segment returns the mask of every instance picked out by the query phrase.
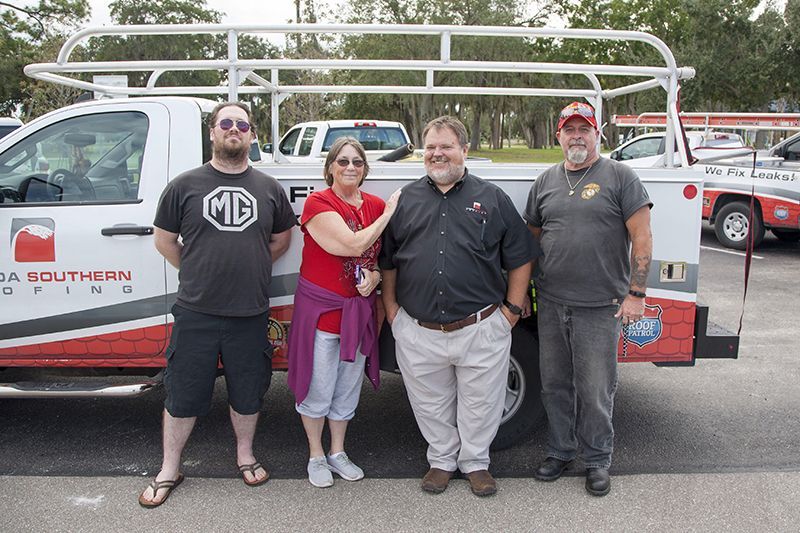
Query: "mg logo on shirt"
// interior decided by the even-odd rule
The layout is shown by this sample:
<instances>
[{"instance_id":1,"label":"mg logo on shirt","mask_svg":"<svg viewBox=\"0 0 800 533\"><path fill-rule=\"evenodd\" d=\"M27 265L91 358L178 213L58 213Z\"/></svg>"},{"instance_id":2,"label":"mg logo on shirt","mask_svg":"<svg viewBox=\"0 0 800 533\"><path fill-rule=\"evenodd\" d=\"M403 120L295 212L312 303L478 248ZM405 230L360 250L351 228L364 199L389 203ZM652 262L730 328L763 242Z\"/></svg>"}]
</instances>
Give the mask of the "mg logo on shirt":
<instances>
[{"instance_id":1,"label":"mg logo on shirt","mask_svg":"<svg viewBox=\"0 0 800 533\"><path fill-rule=\"evenodd\" d=\"M241 232L258 219L257 206L257 200L245 189L240 187L220 186L203 198L203 217L221 231Z\"/></svg>"}]
</instances>

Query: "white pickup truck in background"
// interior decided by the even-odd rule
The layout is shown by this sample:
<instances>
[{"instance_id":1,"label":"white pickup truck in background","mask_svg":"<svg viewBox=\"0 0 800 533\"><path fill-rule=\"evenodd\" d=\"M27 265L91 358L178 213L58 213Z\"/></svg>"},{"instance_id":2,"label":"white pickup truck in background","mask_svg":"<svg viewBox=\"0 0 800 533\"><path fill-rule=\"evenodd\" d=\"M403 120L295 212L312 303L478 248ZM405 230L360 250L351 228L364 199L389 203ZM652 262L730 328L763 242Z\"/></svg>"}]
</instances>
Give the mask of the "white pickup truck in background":
<instances>
[{"instance_id":1,"label":"white pickup truck in background","mask_svg":"<svg viewBox=\"0 0 800 533\"><path fill-rule=\"evenodd\" d=\"M376 160L404 147L408 146L411 142L404 126L400 122L360 119L336 120L307 122L298 124L289 129L279 142L275 160L279 162L281 157L290 162L322 162L334 141L344 136L356 138L363 146L370 161ZM271 153L275 150L271 144L265 144L262 149L266 153ZM412 146L406 153L410 154L413 150Z\"/></svg>"},{"instance_id":2,"label":"white pickup truck in background","mask_svg":"<svg viewBox=\"0 0 800 533\"><path fill-rule=\"evenodd\" d=\"M655 132L640 135L633 138L611 152L608 157L635 168L663 167L665 155L665 132ZM734 133L724 132L686 132L686 138L693 156L699 160L706 160L736 157L748 153L752 153L752 149L746 146L741 136Z\"/></svg>"},{"instance_id":3,"label":"white pickup truck in background","mask_svg":"<svg viewBox=\"0 0 800 533\"><path fill-rule=\"evenodd\" d=\"M0 117L0 138L4 137L10 133L14 130L22 126L22 123L19 119L7 117Z\"/></svg>"},{"instance_id":4,"label":"white pickup truck in background","mask_svg":"<svg viewBox=\"0 0 800 533\"><path fill-rule=\"evenodd\" d=\"M152 223L160 194L171 178L210 159L207 117L217 101L161 95L154 83L149 96L91 101L56 110L31 122L0 141L0 236L7 236L0 248L0 397L135 395L158 384L173 320L170 309L177 292L178 272L154 249ZM691 367L698 358L737 358L739 337L729 333L709 335L708 308L697 303L700 251L700 231L704 173L699 168L643 168L639 174L652 199L653 265L647 281L646 315L619 341L619 361ZM514 328L502 423L493 445L501 449L527 437L545 418L540 396L538 335L535 317L528 317ZM406 70L452 70L450 36L474 33L504 37L619 39L619 32L495 27L387 25L386 33L428 34L440 31L441 61L404 60ZM273 368L286 369L286 335L292 321L293 300L301 258L302 238L298 228L289 249L274 265L268 335L274 346ZM298 215L310 193L325 188L321 162L298 164L258 161L253 166L278 179ZM522 212L533 180L550 165L468 162L471 172L500 186ZM402 163L375 161L363 189L383 197L426 174L421 160ZM90 67L69 63L69 47L90 33L124 35L126 27L87 29L62 50L63 63L26 66L26 72L64 83L74 83L58 74ZM255 212L243 197L208 198L211 216L244 222ZM677 68L671 53L656 37L636 32L637 41L648 42L661 52L666 66L648 68L647 72L675 81L693 76L693 68ZM520 93L518 87L434 87L392 87L392 92L477 94ZM396 372L393 337L381 309L380 369ZM513 74L540 71L541 63L470 62L468 69L504 71ZM580 89L602 117L603 97L641 89L641 83L603 91L598 82L596 90ZM641 75L641 67L591 66L596 73ZM259 65L254 59L239 68L233 52L225 64L247 73ZM325 68L354 69L353 60L327 60ZM200 27L202 31L236 35L236 26ZM675 110L677 84L666 84L669 109ZM325 25L325 32L354 33L359 27ZM385 69L393 61L373 60L366 68ZM527 92L552 96L555 89L531 87ZM92 64L99 73L114 68L114 62ZM30 161L39 154L47 160L48 171ZM134 376L135 383L119 384L122 376ZM115 87L91 86L99 91L116 92ZM265 69L276 69L275 60L265 60ZM303 31L296 26L285 25L286 33ZM575 90L566 88L564 98L574 98ZM283 89L271 83L264 93ZM199 94L197 87L186 87L187 94ZM163 61L158 68L170 68L173 62ZM209 68L217 69L220 62L208 61ZM149 31L140 25L130 32ZM154 34L171 30L155 27Z\"/></svg>"}]
</instances>

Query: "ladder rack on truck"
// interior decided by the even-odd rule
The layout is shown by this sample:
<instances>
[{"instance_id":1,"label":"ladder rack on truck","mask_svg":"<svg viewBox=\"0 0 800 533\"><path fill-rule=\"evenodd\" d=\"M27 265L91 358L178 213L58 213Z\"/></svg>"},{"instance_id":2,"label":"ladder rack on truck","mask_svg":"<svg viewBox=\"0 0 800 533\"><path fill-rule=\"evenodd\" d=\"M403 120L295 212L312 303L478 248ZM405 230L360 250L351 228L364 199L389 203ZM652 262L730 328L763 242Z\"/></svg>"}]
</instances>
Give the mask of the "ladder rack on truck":
<instances>
[{"instance_id":1,"label":"ladder rack on truck","mask_svg":"<svg viewBox=\"0 0 800 533\"><path fill-rule=\"evenodd\" d=\"M699 112L680 112L679 116L684 128L725 129L760 130L800 130L800 113L740 113L718 112L705 113ZM649 112L636 115L612 115L610 123L620 127L638 127L661 128L666 127L667 117L665 113Z\"/></svg>"},{"instance_id":2,"label":"ladder rack on truck","mask_svg":"<svg viewBox=\"0 0 800 533\"><path fill-rule=\"evenodd\" d=\"M271 130L273 142L280 138L278 127L278 111L281 102L293 94L308 93L325 94L344 93L550 96L585 99L594 106L600 125L604 100L657 87L663 87L667 93L666 113L672 119L667 122L667 140L673 139L676 133L679 81L694 78L695 72L692 67L679 67L670 49L662 40L648 33L636 31L481 26L332 24L256 25L140 25L88 28L78 32L63 44L55 63L32 64L25 67L25 73L34 78L107 95L141 96L150 95L226 95L229 101L237 100L239 94L271 94ZM367 34L430 36L439 39L438 59L263 59L240 59L238 44L240 35L286 35L294 33L339 36ZM663 65L651 66L509 61L457 60L454 40L470 37L490 37L514 39L566 39L632 42L642 42L652 46L663 60ZM171 35L198 34L223 35L227 36L227 58L216 60L162 60L73 62L69 59L75 48L91 39L104 36ZM425 74L425 85L283 85L280 80L280 72L305 69L421 72ZM589 86L557 88L545 87L527 87L445 86L436 84L435 74L442 72L484 72L569 74L585 76ZM178 71L227 71L228 86L159 86L158 81L165 72ZM84 73L106 74L125 72L151 72L146 87L121 87L99 81L89 82L65 75ZM598 76L644 77L644 81L604 90ZM666 160L668 168L674 166L673 150L669 150ZM687 156L679 147L679 159L686 166ZM474 55L474 50L469 50L467 57Z\"/></svg>"},{"instance_id":3,"label":"ladder rack on truck","mask_svg":"<svg viewBox=\"0 0 800 533\"><path fill-rule=\"evenodd\" d=\"M179 94L222 96L235 101L243 94L270 96L273 140L278 138L278 109L283 98L299 93L366 93L546 96L588 100L595 108L599 124L605 99L660 86L666 92L667 139L677 135L679 81L694 76L692 67L678 67L671 51L661 40L647 33L605 30L425 25L196 25L114 26L82 30L63 45L56 62L29 65L24 72L36 78L109 95L128 95L136 98L105 99L73 105L34 120L0 141L0 186L7 201L0 203L0 235L11 235L16 248L0 247L0 367L94 372L155 373L164 366L178 275L153 248L151 226L159 195L170 178L203 163L204 121L216 102L209 99L174 97ZM620 361L692 366L698 357L737 358L738 335L707 335L708 308L697 304L703 173L688 166L684 143L669 143L666 167L638 171L655 205L652 213L653 267L649 277L645 316L633 330L627 351L620 346ZM240 35L307 33L340 36L367 34L427 36L439 43L435 59L352 59L240 58L238 44ZM643 42L655 48L664 63L656 66L465 60L476 53L469 40L476 37ZM102 36L169 35L192 33L227 36L227 57L216 60L187 60L74 62L69 59L76 46ZM502 424L494 445L508 446L528 435L544 416L539 394L538 349L535 320L528 319L515 326ZM300 264L302 240L298 229L290 248L273 267L269 336L276 347L272 366L286 369L284 340L292 318L294 291ZM280 73L302 69L404 72L424 73L424 85L285 85ZM81 198L82 190L47 201L44 193L67 167L60 161L48 165L55 172L33 171L20 163L55 154L82 154L95 149L88 179L97 197ZM441 72L560 73L571 87L446 86L436 83ZM470 170L503 188L521 212L533 181L549 165L470 162ZM275 162L254 165L277 179L286 190L296 214L301 212L307 195L324 187L321 163L283 164ZM383 197L426 173L421 162L375 162L362 188ZM208 70L226 72L229 85L172 87L158 85L165 71ZM0 385L0 396L65 396L63 388L30 381ZM149 71L146 87L118 87L71 76ZM53 237L35 251L45 263L30 263L25 248L31 223L37 225L34 234ZM395 370L394 347L388 327L382 330L381 369ZM644 79L605 90L600 80L609 75ZM70 386L69 395L97 395L110 388ZM119 129L126 133L116 142L105 138ZM35 200L26 197L33 188L42 193Z\"/></svg>"}]
</instances>

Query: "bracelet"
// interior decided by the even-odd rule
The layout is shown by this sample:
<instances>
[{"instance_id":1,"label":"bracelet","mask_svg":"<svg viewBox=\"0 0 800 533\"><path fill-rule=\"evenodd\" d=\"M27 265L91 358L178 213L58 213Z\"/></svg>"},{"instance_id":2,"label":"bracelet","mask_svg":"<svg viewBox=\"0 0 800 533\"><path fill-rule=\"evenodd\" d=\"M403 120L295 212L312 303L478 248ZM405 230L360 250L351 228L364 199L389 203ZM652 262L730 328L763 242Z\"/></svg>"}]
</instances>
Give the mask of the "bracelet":
<instances>
[{"instance_id":1,"label":"bracelet","mask_svg":"<svg viewBox=\"0 0 800 533\"><path fill-rule=\"evenodd\" d=\"M502 303L511 313L517 315L517 316L521 316L523 312L523 309L517 305L513 304L506 299L504 299Z\"/></svg>"},{"instance_id":2,"label":"bracelet","mask_svg":"<svg viewBox=\"0 0 800 533\"><path fill-rule=\"evenodd\" d=\"M632 289L628 291L629 295L640 298L644 298L646 297L646 293L645 292L637 291Z\"/></svg>"}]
</instances>

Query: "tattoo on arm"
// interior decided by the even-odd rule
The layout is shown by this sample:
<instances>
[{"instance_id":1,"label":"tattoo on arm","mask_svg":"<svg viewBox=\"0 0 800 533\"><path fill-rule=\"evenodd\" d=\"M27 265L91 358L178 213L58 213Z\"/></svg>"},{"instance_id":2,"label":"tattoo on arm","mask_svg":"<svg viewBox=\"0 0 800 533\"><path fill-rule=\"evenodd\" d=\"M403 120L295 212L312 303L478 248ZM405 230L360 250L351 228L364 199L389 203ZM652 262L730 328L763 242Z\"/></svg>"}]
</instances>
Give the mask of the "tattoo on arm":
<instances>
[{"instance_id":1,"label":"tattoo on arm","mask_svg":"<svg viewBox=\"0 0 800 533\"><path fill-rule=\"evenodd\" d=\"M634 255L632 259L631 286L638 287L645 287L646 285L651 263L651 255Z\"/></svg>"}]
</instances>

